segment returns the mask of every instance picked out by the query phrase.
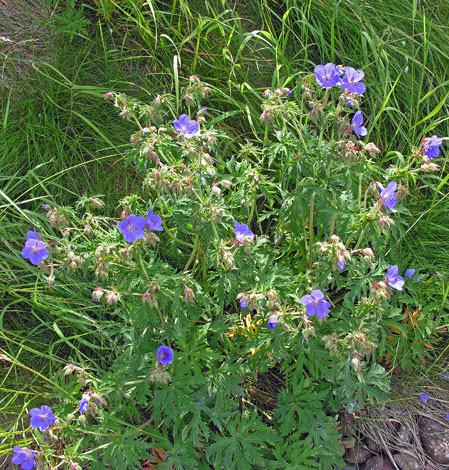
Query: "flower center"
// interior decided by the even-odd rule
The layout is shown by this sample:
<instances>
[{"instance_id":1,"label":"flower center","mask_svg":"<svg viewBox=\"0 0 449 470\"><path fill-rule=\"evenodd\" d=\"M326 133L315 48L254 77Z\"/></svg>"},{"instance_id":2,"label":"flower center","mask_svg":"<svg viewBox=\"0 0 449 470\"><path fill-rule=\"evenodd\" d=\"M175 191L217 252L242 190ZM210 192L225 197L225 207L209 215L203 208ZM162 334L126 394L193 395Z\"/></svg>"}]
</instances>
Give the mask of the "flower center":
<instances>
[{"instance_id":1,"label":"flower center","mask_svg":"<svg viewBox=\"0 0 449 470\"><path fill-rule=\"evenodd\" d=\"M160 354L159 354L161 359L165 359L167 358L167 354L164 352L160 352Z\"/></svg>"},{"instance_id":2,"label":"flower center","mask_svg":"<svg viewBox=\"0 0 449 470\"><path fill-rule=\"evenodd\" d=\"M136 228L134 224L129 224L128 229L128 231L132 232L136 230Z\"/></svg>"}]
</instances>

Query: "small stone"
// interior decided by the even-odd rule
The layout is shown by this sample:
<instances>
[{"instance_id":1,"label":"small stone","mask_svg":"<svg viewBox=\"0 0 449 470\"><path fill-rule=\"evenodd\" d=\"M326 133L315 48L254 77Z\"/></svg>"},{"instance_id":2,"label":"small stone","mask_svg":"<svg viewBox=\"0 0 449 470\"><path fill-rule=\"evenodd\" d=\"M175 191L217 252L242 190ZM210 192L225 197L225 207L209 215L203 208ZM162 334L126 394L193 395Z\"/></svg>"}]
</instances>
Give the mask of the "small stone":
<instances>
[{"instance_id":1,"label":"small stone","mask_svg":"<svg viewBox=\"0 0 449 470\"><path fill-rule=\"evenodd\" d=\"M402 454L400 453L393 456L395 463L399 466L401 470L422 470L422 467L419 461L415 458L407 454Z\"/></svg>"},{"instance_id":2,"label":"small stone","mask_svg":"<svg viewBox=\"0 0 449 470\"><path fill-rule=\"evenodd\" d=\"M430 457L436 462L443 464L449 464L449 431L444 432L436 433L425 433L421 432L420 436L426 450Z\"/></svg>"},{"instance_id":3,"label":"small stone","mask_svg":"<svg viewBox=\"0 0 449 470\"><path fill-rule=\"evenodd\" d=\"M367 460L365 464L364 470L383 470L384 463L384 459L380 456L374 456Z\"/></svg>"},{"instance_id":4,"label":"small stone","mask_svg":"<svg viewBox=\"0 0 449 470\"><path fill-rule=\"evenodd\" d=\"M384 458L382 470L396 470L391 461L386 458Z\"/></svg>"},{"instance_id":5,"label":"small stone","mask_svg":"<svg viewBox=\"0 0 449 470\"><path fill-rule=\"evenodd\" d=\"M420 422L420 429L422 433L437 433L447 431L447 428L440 423L432 419L425 417L421 417Z\"/></svg>"},{"instance_id":6,"label":"small stone","mask_svg":"<svg viewBox=\"0 0 449 470\"><path fill-rule=\"evenodd\" d=\"M366 462L371 455L371 453L363 447L359 445L357 445L353 448L348 450L345 459L348 462L354 464L354 463L358 463L360 464Z\"/></svg>"},{"instance_id":7,"label":"small stone","mask_svg":"<svg viewBox=\"0 0 449 470\"><path fill-rule=\"evenodd\" d=\"M369 450L375 453L377 453L380 451L380 447L379 446L374 440L370 439L368 439L367 442Z\"/></svg>"},{"instance_id":8,"label":"small stone","mask_svg":"<svg viewBox=\"0 0 449 470\"><path fill-rule=\"evenodd\" d=\"M413 437L411 432L408 426L402 425L398 433L398 438L402 441L407 443L411 443L413 441Z\"/></svg>"}]
</instances>

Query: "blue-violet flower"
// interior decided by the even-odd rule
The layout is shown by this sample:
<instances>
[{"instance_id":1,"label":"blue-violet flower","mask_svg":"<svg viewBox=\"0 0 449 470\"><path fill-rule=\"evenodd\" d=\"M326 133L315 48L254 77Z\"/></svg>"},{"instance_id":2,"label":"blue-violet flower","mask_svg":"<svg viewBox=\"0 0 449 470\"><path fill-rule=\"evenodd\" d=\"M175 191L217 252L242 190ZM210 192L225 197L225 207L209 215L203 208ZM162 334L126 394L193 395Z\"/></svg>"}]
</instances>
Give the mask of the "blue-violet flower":
<instances>
[{"instance_id":1,"label":"blue-violet flower","mask_svg":"<svg viewBox=\"0 0 449 470\"><path fill-rule=\"evenodd\" d=\"M21 252L21 256L25 259L29 259L31 263L35 265L39 265L43 260L48 258L49 252L46 247L45 243L38 239L33 238L29 238L25 243L25 245Z\"/></svg>"},{"instance_id":2,"label":"blue-violet flower","mask_svg":"<svg viewBox=\"0 0 449 470\"><path fill-rule=\"evenodd\" d=\"M439 148L442 144L442 139L437 137L436 135L435 135L430 138L425 140L424 151L427 157L430 159L437 157L439 154Z\"/></svg>"},{"instance_id":3,"label":"blue-violet flower","mask_svg":"<svg viewBox=\"0 0 449 470\"><path fill-rule=\"evenodd\" d=\"M357 136L360 137L367 135L367 130L366 128L362 126L363 120L363 116L361 112L362 111L357 111L354 115L352 121L351 127Z\"/></svg>"},{"instance_id":4,"label":"blue-violet flower","mask_svg":"<svg viewBox=\"0 0 449 470\"><path fill-rule=\"evenodd\" d=\"M310 317L315 315L319 318L323 318L327 316L329 311L330 303L324 300L324 294L319 290L312 290L311 295L306 295L301 298L301 303L306 306L306 312Z\"/></svg>"},{"instance_id":5,"label":"blue-violet flower","mask_svg":"<svg viewBox=\"0 0 449 470\"><path fill-rule=\"evenodd\" d=\"M14 454L11 460L13 464L17 465L21 465L23 470L31 470L36 467L35 460L34 461L35 456L35 452L29 449L25 449L18 446L14 446L13 449Z\"/></svg>"},{"instance_id":6,"label":"blue-violet flower","mask_svg":"<svg viewBox=\"0 0 449 470\"><path fill-rule=\"evenodd\" d=\"M392 265L394 266L389 267L387 271L387 283L392 287L398 290L402 290L402 288L405 282L403 278L399 275L398 274L398 266L396 265Z\"/></svg>"},{"instance_id":7,"label":"blue-violet flower","mask_svg":"<svg viewBox=\"0 0 449 470\"><path fill-rule=\"evenodd\" d=\"M238 242L243 243L247 237L252 238L254 237L254 235L249 229L247 224L240 224L239 225L237 221L234 221L235 235L235 237Z\"/></svg>"},{"instance_id":8,"label":"blue-violet flower","mask_svg":"<svg viewBox=\"0 0 449 470\"><path fill-rule=\"evenodd\" d=\"M383 203L385 207L389 209L393 212L397 212L395 208L394 208L397 203L397 195L395 192L397 188L397 184L394 180L387 185L387 187L382 190L380 195Z\"/></svg>"},{"instance_id":9,"label":"blue-violet flower","mask_svg":"<svg viewBox=\"0 0 449 470\"><path fill-rule=\"evenodd\" d=\"M193 137L197 134L199 125L197 121L190 119L188 115L184 114L174 121L174 126L176 131L180 132L185 138L189 139Z\"/></svg>"},{"instance_id":10,"label":"blue-violet flower","mask_svg":"<svg viewBox=\"0 0 449 470\"><path fill-rule=\"evenodd\" d=\"M56 419L50 407L44 405L39 408L33 408L30 412L31 419L30 420L30 425L34 428L38 429L43 432L51 425L55 423Z\"/></svg>"},{"instance_id":11,"label":"blue-violet flower","mask_svg":"<svg viewBox=\"0 0 449 470\"><path fill-rule=\"evenodd\" d=\"M117 226L120 232L123 234L124 238L128 243L132 243L139 239L143 238L145 235L144 229L145 225L145 218L141 216L137 216L131 213L125 220L118 222Z\"/></svg>"},{"instance_id":12,"label":"blue-violet flower","mask_svg":"<svg viewBox=\"0 0 449 470\"><path fill-rule=\"evenodd\" d=\"M170 347L163 345L164 346L160 346L157 350L157 358L160 363L164 365L172 364L174 355L173 351Z\"/></svg>"},{"instance_id":13,"label":"blue-violet flower","mask_svg":"<svg viewBox=\"0 0 449 470\"><path fill-rule=\"evenodd\" d=\"M163 231L162 223L162 219L159 215L155 215L153 214L153 210L149 210L148 215L147 213L146 223L149 229L155 231Z\"/></svg>"},{"instance_id":14,"label":"blue-violet flower","mask_svg":"<svg viewBox=\"0 0 449 470\"><path fill-rule=\"evenodd\" d=\"M366 87L364 83L359 80L362 80L365 74L362 70L356 70L351 67L345 67L344 70L345 74L341 81L340 87L354 94L362 94L366 91Z\"/></svg>"},{"instance_id":15,"label":"blue-violet flower","mask_svg":"<svg viewBox=\"0 0 449 470\"><path fill-rule=\"evenodd\" d=\"M314 72L316 77L316 81L321 87L326 88L330 88L340 83L340 76L342 72L332 63L328 63L325 65L317 65L314 70Z\"/></svg>"}]
</instances>

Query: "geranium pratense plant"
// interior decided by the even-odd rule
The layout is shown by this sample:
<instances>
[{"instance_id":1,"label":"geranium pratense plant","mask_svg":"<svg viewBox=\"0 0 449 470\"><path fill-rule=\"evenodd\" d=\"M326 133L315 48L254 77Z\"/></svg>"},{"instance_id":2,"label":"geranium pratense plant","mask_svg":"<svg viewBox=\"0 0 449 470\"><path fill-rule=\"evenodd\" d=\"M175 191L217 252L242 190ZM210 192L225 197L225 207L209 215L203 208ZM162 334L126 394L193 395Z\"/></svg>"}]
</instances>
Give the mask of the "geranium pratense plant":
<instances>
[{"instance_id":1,"label":"geranium pratense plant","mask_svg":"<svg viewBox=\"0 0 449 470\"><path fill-rule=\"evenodd\" d=\"M94 458L109 468L137 468L159 448L166 467L252 469L255 461L262 468L295 465L298 455L310 455L307 465L327 470L340 463L339 412L353 413L378 400L385 400L389 389L388 358L397 353L405 367L424 353L422 343L431 344L435 325L425 334L403 324L406 309L423 312L419 320L427 327L425 316L433 307L424 304L420 297L426 286L408 279L415 274L392 255L405 226L402 216L407 210L408 171L414 174L419 150L428 161L439 151L439 140L429 139L401 168L402 160L385 169L376 163L377 155L385 150L361 138L368 134L363 122L375 122L364 108L363 94L369 93L357 64L343 66L328 63L301 77L262 92L260 125L252 123L259 139L240 142L219 119L210 120L214 109L212 87L192 75L180 91L183 101L163 92L146 104L112 91L106 98L118 108L120 116L136 123L125 159L143 179L142 191L123 198L111 217L104 216L100 197L82 197L74 210L49 203L39 210L48 215L43 227L23 227L22 234L28 230L25 253L40 285L35 294L41 305L49 305L49 297L77 285L77 297L63 302L65 312L72 308L78 314L69 328L79 328L74 337L87 341L86 350L100 350L94 360L81 363L88 353L77 355L53 378L56 386L43 407L32 409L36 440L31 454L17 450L17 463L45 460L54 464L88 466ZM396 326L403 334L400 343L391 332ZM268 376L272 393L262 388ZM420 349L405 351L407 344L419 345ZM65 456L56 451L64 442Z\"/></svg>"}]
</instances>

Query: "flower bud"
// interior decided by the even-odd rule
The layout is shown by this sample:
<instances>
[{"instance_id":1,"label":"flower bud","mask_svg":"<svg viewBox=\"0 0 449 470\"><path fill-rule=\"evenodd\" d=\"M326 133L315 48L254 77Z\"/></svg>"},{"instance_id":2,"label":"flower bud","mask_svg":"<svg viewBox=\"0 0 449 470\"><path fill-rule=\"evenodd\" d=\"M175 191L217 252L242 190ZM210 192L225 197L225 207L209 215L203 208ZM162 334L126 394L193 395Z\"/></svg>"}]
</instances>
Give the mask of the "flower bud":
<instances>
[{"instance_id":1,"label":"flower bud","mask_svg":"<svg viewBox=\"0 0 449 470\"><path fill-rule=\"evenodd\" d=\"M96 301L100 301L104 293L104 289L102 287L98 286L99 287L95 288L92 294L92 300Z\"/></svg>"},{"instance_id":2,"label":"flower bud","mask_svg":"<svg viewBox=\"0 0 449 470\"><path fill-rule=\"evenodd\" d=\"M207 86L205 87L201 87L200 92L202 97L207 98L211 92L211 88Z\"/></svg>"},{"instance_id":3,"label":"flower bud","mask_svg":"<svg viewBox=\"0 0 449 470\"><path fill-rule=\"evenodd\" d=\"M88 224L87 223L84 227L84 233L89 236L93 233L92 227Z\"/></svg>"},{"instance_id":4,"label":"flower bud","mask_svg":"<svg viewBox=\"0 0 449 470\"><path fill-rule=\"evenodd\" d=\"M119 300L119 294L117 291L113 290L106 293L105 298L106 302L108 305L117 304Z\"/></svg>"},{"instance_id":5,"label":"flower bud","mask_svg":"<svg viewBox=\"0 0 449 470\"><path fill-rule=\"evenodd\" d=\"M86 427L86 416L85 414L78 416L78 420L83 427Z\"/></svg>"},{"instance_id":6,"label":"flower bud","mask_svg":"<svg viewBox=\"0 0 449 470\"><path fill-rule=\"evenodd\" d=\"M69 413L67 416L66 420L66 424L68 425L72 422L75 417L74 413Z\"/></svg>"},{"instance_id":7,"label":"flower bud","mask_svg":"<svg viewBox=\"0 0 449 470\"><path fill-rule=\"evenodd\" d=\"M226 180L222 180L219 184L221 184L223 187L228 188L232 187L233 183L231 181L224 179Z\"/></svg>"},{"instance_id":8,"label":"flower bud","mask_svg":"<svg viewBox=\"0 0 449 470\"><path fill-rule=\"evenodd\" d=\"M217 186L219 185L213 184L212 186L211 193L217 195L215 196L219 196L221 192L221 189Z\"/></svg>"},{"instance_id":9,"label":"flower bud","mask_svg":"<svg viewBox=\"0 0 449 470\"><path fill-rule=\"evenodd\" d=\"M68 363L63 369L65 377L71 374L76 370L76 366L70 363Z\"/></svg>"},{"instance_id":10,"label":"flower bud","mask_svg":"<svg viewBox=\"0 0 449 470\"><path fill-rule=\"evenodd\" d=\"M101 199L97 198L93 198L92 200L93 206L97 208L100 208L104 207L105 204Z\"/></svg>"},{"instance_id":11,"label":"flower bud","mask_svg":"<svg viewBox=\"0 0 449 470\"><path fill-rule=\"evenodd\" d=\"M113 97L113 93L112 92L108 92L103 95L105 99L111 99Z\"/></svg>"},{"instance_id":12,"label":"flower bud","mask_svg":"<svg viewBox=\"0 0 449 470\"><path fill-rule=\"evenodd\" d=\"M351 362L354 368L354 370L357 375L360 373L361 369L360 355L356 353L355 352Z\"/></svg>"},{"instance_id":13,"label":"flower bud","mask_svg":"<svg viewBox=\"0 0 449 470\"><path fill-rule=\"evenodd\" d=\"M184 301L187 303L193 303L195 298L194 292L189 288L187 287L185 287L184 292Z\"/></svg>"},{"instance_id":14,"label":"flower bud","mask_svg":"<svg viewBox=\"0 0 449 470\"><path fill-rule=\"evenodd\" d=\"M370 142L365 145L364 150L365 150L370 153L376 153L380 152L380 151L374 143Z\"/></svg>"}]
</instances>

